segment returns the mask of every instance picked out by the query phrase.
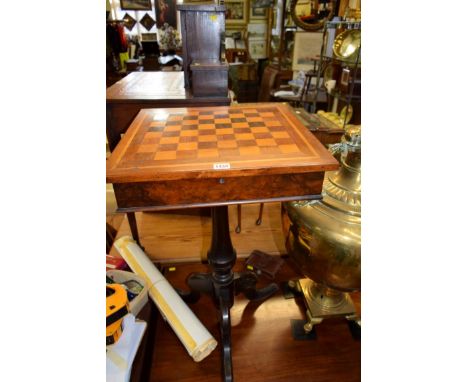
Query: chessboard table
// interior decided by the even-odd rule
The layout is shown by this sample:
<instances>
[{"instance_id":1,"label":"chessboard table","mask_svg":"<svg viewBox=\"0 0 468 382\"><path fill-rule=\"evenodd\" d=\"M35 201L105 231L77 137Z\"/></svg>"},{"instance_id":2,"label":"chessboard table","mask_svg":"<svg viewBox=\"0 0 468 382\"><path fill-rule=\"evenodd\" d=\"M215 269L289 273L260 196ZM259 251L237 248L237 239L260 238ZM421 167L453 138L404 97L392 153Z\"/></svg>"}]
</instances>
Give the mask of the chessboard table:
<instances>
[{"instance_id":1,"label":"chessboard table","mask_svg":"<svg viewBox=\"0 0 468 382\"><path fill-rule=\"evenodd\" d=\"M190 275L188 281L191 291L189 298L196 298L201 292L210 294L218 308L222 343L224 381L232 381L232 369L230 323L230 309L234 302L234 294L241 292L248 298L254 300L267 298L279 289L274 283L257 291L255 274L248 272L238 275L231 272L236 260L236 253L231 243L228 218L228 204L315 199L320 198L325 171L338 169L338 163L333 157L297 118L288 106L276 103L244 104L232 106L161 109L142 109L107 162L107 181L113 184L119 212L153 211L195 207L212 207L212 240L207 259L214 273Z\"/></svg>"},{"instance_id":2,"label":"chessboard table","mask_svg":"<svg viewBox=\"0 0 468 382\"><path fill-rule=\"evenodd\" d=\"M106 108L107 112L106 131L110 151L113 151L120 139L121 134L125 132L136 115L142 108L171 107L204 106L208 106L229 105L231 101L229 97L194 97L190 89L184 89L184 72L160 72L133 72L111 86L106 91Z\"/></svg>"}]
</instances>

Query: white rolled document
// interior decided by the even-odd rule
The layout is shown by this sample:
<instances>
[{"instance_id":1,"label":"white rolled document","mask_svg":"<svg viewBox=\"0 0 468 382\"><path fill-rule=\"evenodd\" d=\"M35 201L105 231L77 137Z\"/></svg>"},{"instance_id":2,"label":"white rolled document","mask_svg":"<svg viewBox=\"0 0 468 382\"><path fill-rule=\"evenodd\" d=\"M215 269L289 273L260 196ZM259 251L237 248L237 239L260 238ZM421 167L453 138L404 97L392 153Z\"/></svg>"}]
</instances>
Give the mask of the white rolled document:
<instances>
[{"instance_id":1,"label":"white rolled document","mask_svg":"<svg viewBox=\"0 0 468 382\"><path fill-rule=\"evenodd\" d=\"M114 245L120 254L133 271L138 275L144 278L148 285L148 293L151 298L174 331L184 346L191 357L197 362L201 361L215 349L217 342L169 283L134 240L128 236L124 236L117 240Z\"/></svg>"}]
</instances>

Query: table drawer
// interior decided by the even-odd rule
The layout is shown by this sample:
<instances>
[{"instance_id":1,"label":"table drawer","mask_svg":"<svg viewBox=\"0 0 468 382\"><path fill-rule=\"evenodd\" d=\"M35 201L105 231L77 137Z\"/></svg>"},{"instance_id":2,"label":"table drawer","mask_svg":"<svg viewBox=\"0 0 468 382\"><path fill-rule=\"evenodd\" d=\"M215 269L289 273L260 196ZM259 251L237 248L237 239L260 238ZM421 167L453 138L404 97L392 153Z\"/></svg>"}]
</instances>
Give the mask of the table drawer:
<instances>
[{"instance_id":1,"label":"table drawer","mask_svg":"<svg viewBox=\"0 0 468 382\"><path fill-rule=\"evenodd\" d=\"M238 202L260 201L265 199L286 200L302 199L306 196L321 195L324 172L314 172L315 173L267 175L198 179L183 179L175 181L163 181L124 183L114 183L114 190L119 209L129 210L152 210L178 208L189 206L194 207L227 204L234 204Z\"/></svg>"}]
</instances>

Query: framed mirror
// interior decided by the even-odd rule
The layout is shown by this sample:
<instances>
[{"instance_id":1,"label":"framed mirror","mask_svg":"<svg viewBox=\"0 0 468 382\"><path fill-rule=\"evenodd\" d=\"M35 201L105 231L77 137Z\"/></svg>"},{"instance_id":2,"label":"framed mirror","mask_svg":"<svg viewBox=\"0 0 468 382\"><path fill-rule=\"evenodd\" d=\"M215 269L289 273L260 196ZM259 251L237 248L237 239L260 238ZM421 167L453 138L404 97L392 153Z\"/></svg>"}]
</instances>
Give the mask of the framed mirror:
<instances>
[{"instance_id":1,"label":"framed mirror","mask_svg":"<svg viewBox=\"0 0 468 382\"><path fill-rule=\"evenodd\" d=\"M332 19L335 11L336 0L291 0L291 6L290 11L292 19L297 26L307 31L314 31L322 28L325 22Z\"/></svg>"}]
</instances>

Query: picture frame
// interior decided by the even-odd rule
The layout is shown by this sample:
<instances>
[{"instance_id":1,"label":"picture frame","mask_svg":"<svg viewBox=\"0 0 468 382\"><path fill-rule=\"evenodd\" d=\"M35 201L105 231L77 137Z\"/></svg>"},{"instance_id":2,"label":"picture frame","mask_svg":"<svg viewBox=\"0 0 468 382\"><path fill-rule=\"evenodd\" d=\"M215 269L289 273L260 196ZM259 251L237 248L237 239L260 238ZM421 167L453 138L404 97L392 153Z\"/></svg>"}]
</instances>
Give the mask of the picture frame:
<instances>
[{"instance_id":1,"label":"picture frame","mask_svg":"<svg viewBox=\"0 0 468 382\"><path fill-rule=\"evenodd\" d=\"M152 9L151 0L120 0L120 6L122 10L150 10Z\"/></svg>"},{"instance_id":2,"label":"picture frame","mask_svg":"<svg viewBox=\"0 0 468 382\"><path fill-rule=\"evenodd\" d=\"M227 39L231 39L234 41L235 49L247 49L246 45L245 36L246 32L242 29L239 29L235 28L236 29L226 29L225 34L225 35Z\"/></svg>"},{"instance_id":3,"label":"picture frame","mask_svg":"<svg viewBox=\"0 0 468 382\"><path fill-rule=\"evenodd\" d=\"M166 22L170 27L177 29L177 9L176 0L155 0L156 18L157 28L162 28Z\"/></svg>"},{"instance_id":4,"label":"picture frame","mask_svg":"<svg viewBox=\"0 0 468 382\"><path fill-rule=\"evenodd\" d=\"M268 12L269 8L257 8L251 7L253 8L250 8L249 20L255 21L258 20L267 20L268 16Z\"/></svg>"},{"instance_id":5,"label":"picture frame","mask_svg":"<svg viewBox=\"0 0 468 382\"><path fill-rule=\"evenodd\" d=\"M225 32L225 36L228 37L232 37L236 39L239 39L244 38L244 32L243 28L232 27L230 28L226 28Z\"/></svg>"},{"instance_id":6,"label":"picture frame","mask_svg":"<svg viewBox=\"0 0 468 382\"><path fill-rule=\"evenodd\" d=\"M139 21L142 26L148 31L150 31L155 24L156 26L156 21L147 13L145 13L145 14L141 20Z\"/></svg>"},{"instance_id":7,"label":"picture frame","mask_svg":"<svg viewBox=\"0 0 468 382\"><path fill-rule=\"evenodd\" d=\"M263 39L249 39L248 42L248 46L249 54L252 59L262 59L267 58L267 40Z\"/></svg>"},{"instance_id":8,"label":"picture frame","mask_svg":"<svg viewBox=\"0 0 468 382\"><path fill-rule=\"evenodd\" d=\"M320 57L323 36L321 32L296 32L294 38L294 48L292 64L292 69L295 71L307 71L313 69L315 64L316 66Z\"/></svg>"},{"instance_id":9,"label":"picture frame","mask_svg":"<svg viewBox=\"0 0 468 382\"><path fill-rule=\"evenodd\" d=\"M248 0L225 0L226 14L225 16L226 26L233 25L242 25L247 24L248 20L248 8L247 10Z\"/></svg>"},{"instance_id":10,"label":"picture frame","mask_svg":"<svg viewBox=\"0 0 468 382\"><path fill-rule=\"evenodd\" d=\"M157 41L157 33L141 33L141 41Z\"/></svg>"},{"instance_id":11,"label":"picture frame","mask_svg":"<svg viewBox=\"0 0 468 382\"><path fill-rule=\"evenodd\" d=\"M134 18L127 13L126 12L123 18L122 18L124 26L130 31L133 29L137 22Z\"/></svg>"},{"instance_id":12,"label":"picture frame","mask_svg":"<svg viewBox=\"0 0 468 382\"><path fill-rule=\"evenodd\" d=\"M248 37L252 39L262 39L266 40L267 39L268 29L267 23L261 23L255 22L257 23L250 23L247 25Z\"/></svg>"},{"instance_id":13,"label":"picture frame","mask_svg":"<svg viewBox=\"0 0 468 382\"><path fill-rule=\"evenodd\" d=\"M274 4L274 0L251 0L251 6L254 8L272 8Z\"/></svg>"}]
</instances>

